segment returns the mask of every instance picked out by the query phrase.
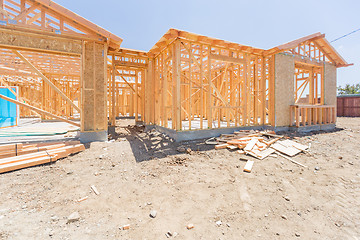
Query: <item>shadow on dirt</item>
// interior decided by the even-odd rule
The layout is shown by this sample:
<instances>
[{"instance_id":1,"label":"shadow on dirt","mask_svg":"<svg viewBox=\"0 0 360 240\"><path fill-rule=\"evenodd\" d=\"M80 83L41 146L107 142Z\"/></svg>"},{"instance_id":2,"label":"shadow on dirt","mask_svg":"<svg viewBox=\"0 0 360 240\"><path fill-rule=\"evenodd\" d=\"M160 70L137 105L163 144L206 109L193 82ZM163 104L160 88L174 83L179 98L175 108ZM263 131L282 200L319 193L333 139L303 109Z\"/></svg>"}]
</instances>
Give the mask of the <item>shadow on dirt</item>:
<instances>
[{"instance_id":1,"label":"shadow on dirt","mask_svg":"<svg viewBox=\"0 0 360 240\"><path fill-rule=\"evenodd\" d=\"M200 140L188 141L179 143L175 142L167 136L154 130L145 132L145 126L128 125L130 126L118 127L116 129L116 133L111 136L111 139L118 141L125 139L130 143L133 153L137 162L147 161L149 160L165 158L165 157L187 153L191 154L192 152L207 151L211 150L215 147L212 145L206 145L204 139Z\"/></svg>"},{"instance_id":2,"label":"shadow on dirt","mask_svg":"<svg viewBox=\"0 0 360 240\"><path fill-rule=\"evenodd\" d=\"M145 132L145 127L143 126L133 125L132 122L126 122L132 125L120 125L116 127L115 132L111 135L110 139L117 141L127 140L130 144L135 158L137 162L150 161L148 160L161 159L170 156L185 154L191 154L208 151L214 149L214 145L209 145L205 144L205 139L195 140L193 141L175 142L170 138L154 129L150 131ZM278 135L282 135L290 139L293 139L299 137L310 137L316 135L332 132L336 132L344 130L343 128L336 128L330 131L326 131L298 132L277 132Z\"/></svg>"}]
</instances>

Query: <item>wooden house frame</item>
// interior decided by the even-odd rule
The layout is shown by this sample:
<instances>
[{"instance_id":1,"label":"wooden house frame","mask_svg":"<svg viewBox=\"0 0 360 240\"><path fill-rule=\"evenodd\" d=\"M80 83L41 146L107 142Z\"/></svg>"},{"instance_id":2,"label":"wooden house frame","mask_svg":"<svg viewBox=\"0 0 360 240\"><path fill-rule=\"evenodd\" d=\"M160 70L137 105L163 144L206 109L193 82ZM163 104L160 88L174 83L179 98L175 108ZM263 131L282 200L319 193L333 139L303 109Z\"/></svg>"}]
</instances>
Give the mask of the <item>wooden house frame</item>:
<instances>
[{"instance_id":1,"label":"wooden house frame","mask_svg":"<svg viewBox=\"0 0 360 240\"><path fill-rule=\"evenodd\" d=\"M251 47L175 29L170 29L155 45L148 53L148 65L146 73L145 86L141 87L145 90L145 111L142 119L147 124L180 131L246 127L253 126L270 126L280 129L287 129L292 126L296 127L317 125L322 126L329 126L335 123L336 79L336 68L348 66L346 62L331 46L326 40L324 34L318 33L266 50ZM299 102L306 88L309 93L308 102Z\"/></svg>"},{"instance_id":2,"label":"wooden house frame","mask_svg":"<svg viewBox=\"0 0 360 240\"><path fill-rule=\"evenodd\" d=\"M28 117L39 115L44 119L55 118L81 127L82 141L106 140L108 125L115 126L117 116L132 117L149 125L153 125L179 132L195 130L228 129L257 126L269 126L275 128L304 127L314 125L330 125L336 122L336 68L349 66L326 40L324 34L318 33L266 50L243 45L175 29L171 29L147 52L121 48L122 39L50 0L0 0L0 84L7 87L19 86L19 99L17 103L21 108L21 117ZM80 124L73 121L80 120Z\"/></svg>"},{"instance_id":3,"label":"wooden house frame","mask_svg":"<svg viewBox=\"0 0 360 240\"><path fill-rule=\"evenodd\" d=\"M20 101L16 103L20 105L22 117L40 115L44 118L54 118L81 127L81 133L84 141L101 140L107 140L108 119L107 112L107 52L119 50L122 39L50 0L0 0L0 47L1 59L0 66L1 84L5 86L20 86ZM80 124L71 120L80 118Z\"/></svg>"}]
</instances>

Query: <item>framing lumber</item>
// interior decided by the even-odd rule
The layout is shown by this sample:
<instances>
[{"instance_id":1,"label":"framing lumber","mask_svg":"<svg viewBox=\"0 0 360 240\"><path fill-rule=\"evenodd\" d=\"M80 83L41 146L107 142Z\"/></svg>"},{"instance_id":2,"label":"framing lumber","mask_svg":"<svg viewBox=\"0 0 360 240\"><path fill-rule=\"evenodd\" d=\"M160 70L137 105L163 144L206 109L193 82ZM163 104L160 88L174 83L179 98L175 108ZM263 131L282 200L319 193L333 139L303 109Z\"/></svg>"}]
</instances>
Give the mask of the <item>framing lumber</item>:
<instances>
[{"instance_id":1,"label":"framing lumber","mask_svg":"<svg viewBox=\"0 0 360 240\"><path fill-rule=\"evenodd\" d=\"M48 84L50 85L52 89L53 89L66 101L71 105L78 111L80 112L81 111L79 107L76 105L58 88L46 77L27 59L24 56L24 55L19 52L15 50L12 51L22 60L37 74Z\"/></svg>"},{"instance_id":2,"label":"framing lumber","mask_svg":"<svg viewBox=\"0 0 360 240\"><path fill-rule=\"evenodd\" d=\"M75 126L80 127L80 124L74 122L64 118L50 113L43 110L29 105L18 101L7 97L0 94L0 98L1 98L5 100L16 104L20 106L28 108L34 111L39 113L40 114L46 115L59 120L66 122Z\"/></svg>"},{"instance_id":3,"label":"framing lumber","mask_svg":"<svg viewBox=\"0 0 360 240\"><path fill-rule=\"evenodd\" d=\"M31 51L43 53L63 54L73 56L80 56L81 52L81 41L74 39L67 39L61 36L45 36L39 33L33 33L24 31L8 29L1 26L0 31L0 47L4 48L17 50L24 51Z\"/></svg>"}]
</instances>

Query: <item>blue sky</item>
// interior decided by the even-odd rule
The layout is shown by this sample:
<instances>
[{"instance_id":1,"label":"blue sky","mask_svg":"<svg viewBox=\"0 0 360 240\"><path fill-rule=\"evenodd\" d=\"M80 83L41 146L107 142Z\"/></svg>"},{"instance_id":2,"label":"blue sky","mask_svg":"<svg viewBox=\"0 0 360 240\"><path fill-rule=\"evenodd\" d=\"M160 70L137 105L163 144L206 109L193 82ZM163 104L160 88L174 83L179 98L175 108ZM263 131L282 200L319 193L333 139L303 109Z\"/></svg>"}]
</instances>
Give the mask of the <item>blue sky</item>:
<instances>
[{"instance_id":1,"label":"blue sky","mask_svg":"<svg viewBox=\"0 0 360 240\"><path fill-rule=\"evenodd\" d=\"M175 1L167 0L104 0L100 1L78 0L55 0L56 2L99 25L124 39L122 47L148 51L161 37L170 28L176 28L200 34L261 48L267 49L298 38L317 32L325 33L327 39L331 41L360 27L360 1L356 0L315 0L289 1L281 0L261 0L237 1L223 0L219 1L211 0L181 0ZM336 50L350 63L354 63L354 66L338 69L338 85L360 83L360 31L333 43Z\"/></svg>"}]
</instances>

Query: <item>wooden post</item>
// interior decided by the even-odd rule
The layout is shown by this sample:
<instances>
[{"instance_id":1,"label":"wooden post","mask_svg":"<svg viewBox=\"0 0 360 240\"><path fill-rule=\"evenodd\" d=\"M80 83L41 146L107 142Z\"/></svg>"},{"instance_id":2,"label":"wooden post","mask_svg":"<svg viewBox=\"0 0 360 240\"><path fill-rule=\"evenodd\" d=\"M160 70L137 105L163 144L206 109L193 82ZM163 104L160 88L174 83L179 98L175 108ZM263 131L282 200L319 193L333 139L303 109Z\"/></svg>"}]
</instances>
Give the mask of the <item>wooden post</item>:
<instances>
[{"instance_id":1,"label":"wooden post","mask_svg":"<svg viewBox=\"0 0 360 240\"><path fill-rule=\"evenodd\" d=\"M259 89L258 68L258 62L259 58L257 56L254 61L253 70L253 91L254 95L253 100L254 98L253 107L253 125L258 125L258 114L259 108L258 110L259 105L258 101L259 99Z\"/></svg>"},{"instance_id":2,"label":"wooden post","mask_svg":"<svg viewBox=\"0 0 360 240\"><path fill-rule=\"evenodd\" d=\"M212 91L211 66L211 60L210 56L211 52L211 47L209 44L208 49L208 58L207 56L208 63L208 67L207 65L208 71L207 75L208 77L208 84L207 101L207 109L208 127L210 129L212 129L213 118L212 117Z\"/></svg>"},{"instance_id":3,"label":"wooden post","mask_svg":"<svg viewBox=\"0 0 360 240\"><path fill-rule=\"evenodd\" d=\"M203 129L204 110L204 91L203 76L204 72L203 74L203 46L201 43L200 48L200 83L200 88L201 86L200 93L200 129Z\"/></svg>"},{"instance_id":4,"label":"wooden post","mask_svg":"<svg viewBox=\"0 0 360 240\"><path fill-rule=\"evenodd\" d=\"M168 65L166 61L164 67L163 84L163 114L164 118L163 119L164 123L163 126L167 128L168 124L168 116L167 111L168 103L167 98L168 100Z\"/></svg>"},{"instance_id":5,"label":"wooden post","mask_svg":"<svg viewBox=\"0 0 360 240\"><path fill-rule=\"evenodd\" d=\"M275 55L272 55L269 64L270 68L269 75L269 82L268 86L269 90L269 97L268 101L269 101L268 105L269 109L269 123L273 126L275 126L275 84Z\"/></svg>"},{"instance_id":6,"label":"wooden post","mask_svg":"<svg viewBox=\"0 0 360 240\"><path fill-rule=\"evenodd\" d=\"M141 97L142 95L141 102L141 121L145 123L145 100L146 96L145 89L146 84L145 83L147 80L146 72L147 71L143 70L141 72Z\"/></svg>"},{"instance_id":7,"label":"wooden post","mask_svg":"<svg viewBox=\"0 0 360 240\"><path fill-rule=\"evenodd\" d=\"M111 73L112 71L111 92L111 122L111 126L115 126L116 124L116 102L115 89L116 77L115 73L116 69L115 64L115 56L116 55L112 54L112 66Z\"/></svg>"},{"instance_id":8,"label":"wooden post","mask_svg":"<svg viewBox=\"0 0 360 240\"><path fill-rule=\"evenodd\" d=\"M193 129L192 128L192 117L193 113L192 104L192 79L193 81L192 74L192 60L189 53L189 112L188 110L189 130ZM193 44L189 43L190 47L189 48L190 54L192 51L192 45Z\"/></svg>"},{"instance_id":9,"label":"wooden post","mask_svg":"<svg viewBox=\"0 0 360 240\"><path fill-rule=\"evenodd\" d=\"M135 81L135 96L134 94L135 100L135 120L137 123L138 119L138 106L139 102L138 99L139 101L138 90L138 75L139 73L136 69L135 74L136 72Z\"/></svg>"},{"instance_id":10,"label":"wooden post","mask_svg":"<svg viewBox=\"0 0 360 240\"><path fill-rule=\"evenodd\" d=\"M261 115L261 120L260 124L263 125L265 124L266 112L266 66L265 62L266 60L263 56L261 59L262 64L261 69L261 82L260 86L261 86L260 92L261 96L261 103L260 107Z\"/></svg>"},{"instance_id":11,"label":"wooden post","mask_svg":"<svg viewBox=\"0 0 360 240\"><path fill-rule=\"evenodd\" d=\"M321 99L320 104L323 105L325 104L324 100L325 98L324 93L325 95L324 90L324 81L325 67L322 67L321 70L321 97L320 95Z\"/></svg>"},{"instance_id":12,"label":"wooden post","mask_svg":"<svg viewBox=\"0 0 360 240\"><path fill-rule=\"evenodd\" d=\"M242 88L243 93L243 125L246 126L248 125L248 93L249 89L248 86L249 72L250 66L249 68L250 62L248 58L248 54L245 54L244 74L243 89Z\"/></svg>"},{"instance_id":13,"label":"wooden post","mask_svg":"<svg viewBox=\"0 0 360 240\"><path fill-rule=\"evenodd\" d=\"M173 48L173 93L172 91L173 97L173 120L172 118L173 129L180 130L182 130L181 121L181 63L180 44L180 40L176 40L174 43Z\"/></svg>"},{"instance_id":14,"label":"wooden post","mask_svg":"<svg viewBox=\"0 0 360 240\"><path fill-rule=\"evenodd\" d=\"M309 104L313 105L314 103L314 70L312 67L309 73L309 82L310 80L309 89Z\"/></svg>"}]
</instances>

